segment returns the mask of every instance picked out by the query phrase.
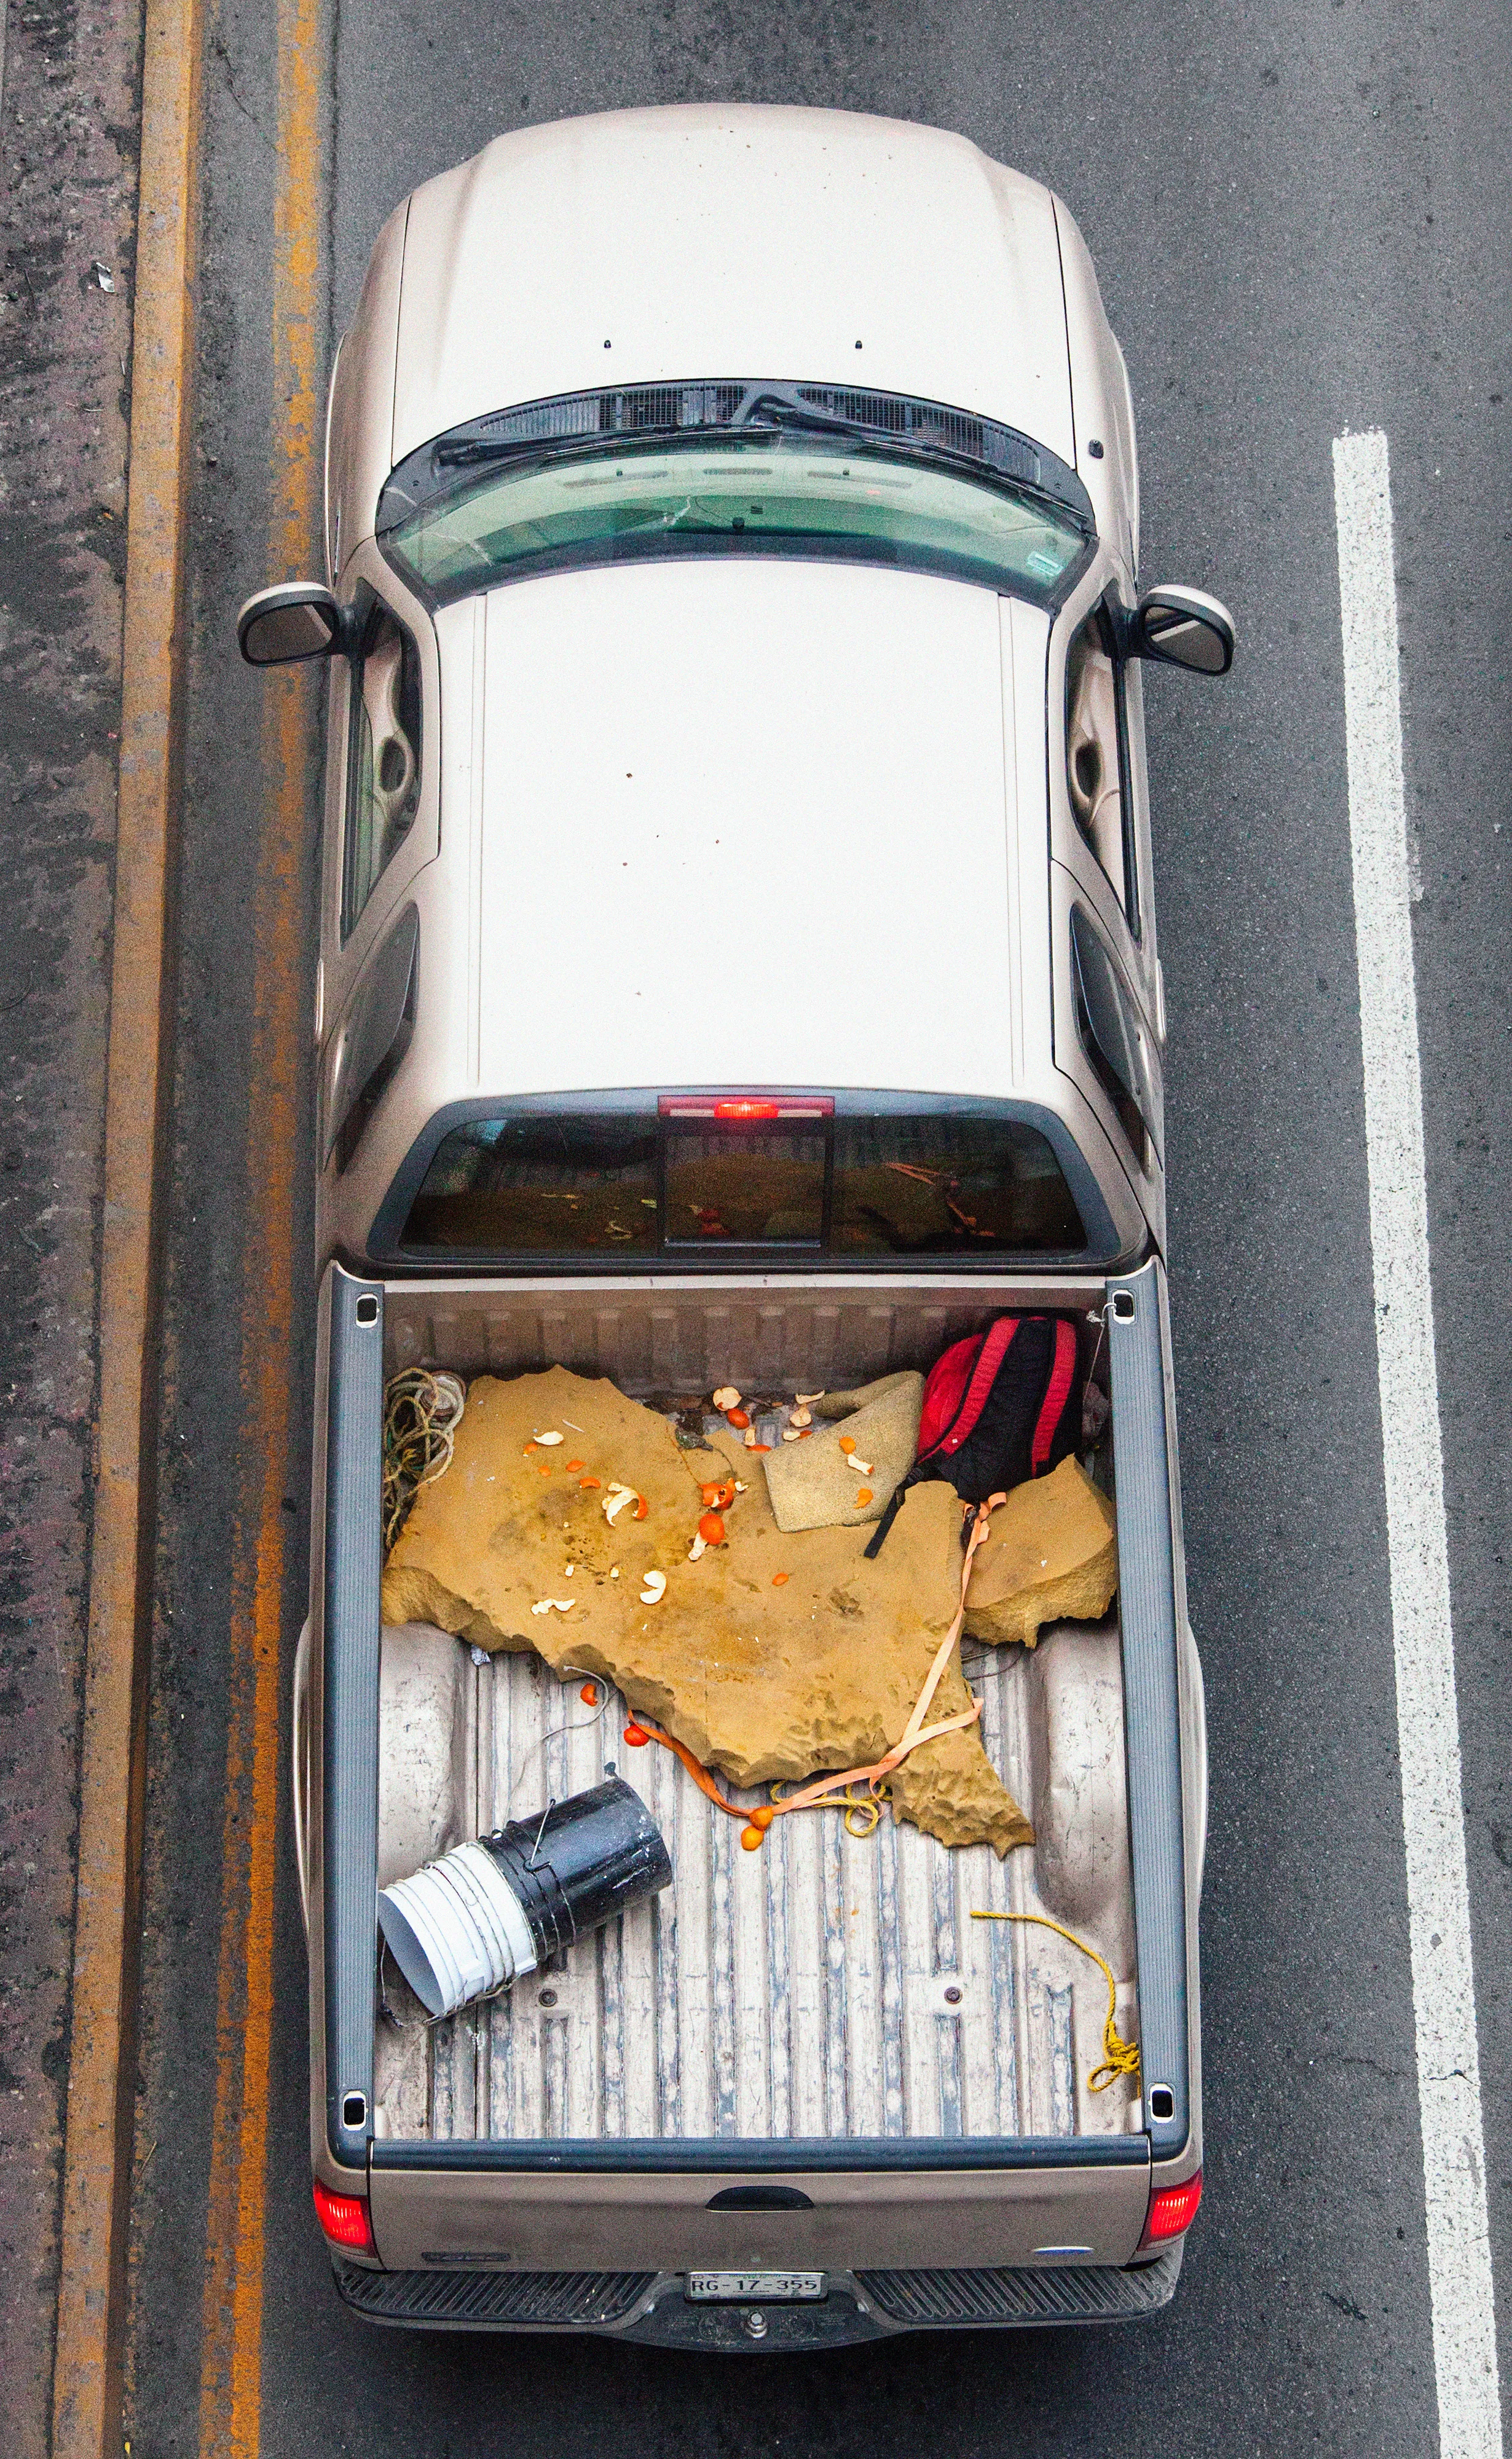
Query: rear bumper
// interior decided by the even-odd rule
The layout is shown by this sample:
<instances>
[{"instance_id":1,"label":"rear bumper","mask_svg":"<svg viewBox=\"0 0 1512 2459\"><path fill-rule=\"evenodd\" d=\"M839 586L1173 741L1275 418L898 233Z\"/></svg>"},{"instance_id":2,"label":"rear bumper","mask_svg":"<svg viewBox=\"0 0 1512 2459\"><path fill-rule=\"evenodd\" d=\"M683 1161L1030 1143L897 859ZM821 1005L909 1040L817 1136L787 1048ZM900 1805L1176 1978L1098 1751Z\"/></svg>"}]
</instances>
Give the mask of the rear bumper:
<instances>
[{"instance_id":1,"label":"rear bumper","mask_svg":"<svg viewBox=\"0 0 1512 2459\"><path fill-rule=\"evenodd\" d=\"M689 2303L678 2273L540 2273L443 2268L400 2272L370 2269L331 2257L337 2289L350 2307L372 2322L429 2329L489 2331L573 2330L674 2348L730 2353L789 2352L864 2342L910 2330L1043 2327L1135 2320L1156 2313L1171 2301L1180 2273L1184 2248L1179 2244L1152 2261L1129 2268L1063 2265L1033 2268L879 2270L828 2275L826 2296L810 2304Z\"/></svg>"}]
</instances>

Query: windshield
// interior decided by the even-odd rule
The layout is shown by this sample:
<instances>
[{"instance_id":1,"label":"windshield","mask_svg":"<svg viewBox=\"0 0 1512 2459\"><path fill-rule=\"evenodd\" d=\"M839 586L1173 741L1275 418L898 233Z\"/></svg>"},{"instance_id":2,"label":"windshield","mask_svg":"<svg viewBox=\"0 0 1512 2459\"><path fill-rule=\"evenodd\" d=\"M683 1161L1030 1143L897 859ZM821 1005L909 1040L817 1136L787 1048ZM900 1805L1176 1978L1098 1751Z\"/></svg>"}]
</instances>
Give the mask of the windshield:
<instances>
[{"instance_id":1,"label":"windshield","mask_svg":"<svg viewBox=\"0 0 1512 2459\"><path fill-rule=\"evenodd\" d=\"M412 584L438 602L544 570L638 557L750 552L873 561L958 578L1047 605L1088 545L1084 530L1024 489L847 441L777 433L636 448L623 445L492 471L419 508L384 536L384 548Z\"/></svg>"}]
</instances>

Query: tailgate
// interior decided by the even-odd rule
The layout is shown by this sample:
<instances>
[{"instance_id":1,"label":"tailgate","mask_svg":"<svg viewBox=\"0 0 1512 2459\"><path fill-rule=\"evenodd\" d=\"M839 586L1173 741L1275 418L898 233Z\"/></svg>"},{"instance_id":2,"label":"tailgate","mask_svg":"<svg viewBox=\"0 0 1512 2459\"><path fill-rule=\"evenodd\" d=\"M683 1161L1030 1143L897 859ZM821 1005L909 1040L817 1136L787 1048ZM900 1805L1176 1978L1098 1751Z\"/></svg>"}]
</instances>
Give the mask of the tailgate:
<instances>
[{"instance_id":1,"label":"tailgate","mask_svg":"<svg viewBox=\"0 0 1512 2459\"><path fill-rule=\"evenodd\" d=\"M598 2151L598 2165L565 2175L521 2166L511 2147L466 2146L465 2164L438 2166L438 2147L377 2143L372 2150L371 2212L379 2254L388 2268L409 2270L473 2258L519 2270L853 2269L1030 2264L1052 2256L1116 2265L1132 2256L1144 2223L1149 2187L1147 2147L1141 2137L1113 2137L1077 2146L1078 2166L1067 2165L1068 2145L1020 2142L1016 2165L992 2168L852 2167L735 2173L684 2168L681 2147L641 2143ZM859 2163L878 2148L856 2144L844 2149ZM796 2162L818 2148L795 2143L785 2148Z\"/></svg>"}]
</instances>

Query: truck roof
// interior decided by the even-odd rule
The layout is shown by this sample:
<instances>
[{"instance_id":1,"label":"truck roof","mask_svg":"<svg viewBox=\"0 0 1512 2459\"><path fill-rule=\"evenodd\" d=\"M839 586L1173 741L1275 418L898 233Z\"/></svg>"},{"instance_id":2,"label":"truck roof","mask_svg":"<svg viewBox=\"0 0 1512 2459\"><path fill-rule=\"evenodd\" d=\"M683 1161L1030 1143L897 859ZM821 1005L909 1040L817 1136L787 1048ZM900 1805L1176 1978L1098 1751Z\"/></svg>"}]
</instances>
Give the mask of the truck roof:
<instances>
[{"instance_id":1,"label":"truck roof","mask_svg":"<svg viewBox=\"0 0 1512 2459\"><path fill-rule=\"evenodd\" d=\"M1012 682L1004 628L1017 620L1045 630L1045 617L976 587L902 571L739 557L580 571L496 591L488 599L479 931L480 1082L498 1093L702 1083L866 1086L994 1096L1013 1093L1018 829ZM1027 713L1043 762L1043 704Z\"/></svg>"}]
</instances>

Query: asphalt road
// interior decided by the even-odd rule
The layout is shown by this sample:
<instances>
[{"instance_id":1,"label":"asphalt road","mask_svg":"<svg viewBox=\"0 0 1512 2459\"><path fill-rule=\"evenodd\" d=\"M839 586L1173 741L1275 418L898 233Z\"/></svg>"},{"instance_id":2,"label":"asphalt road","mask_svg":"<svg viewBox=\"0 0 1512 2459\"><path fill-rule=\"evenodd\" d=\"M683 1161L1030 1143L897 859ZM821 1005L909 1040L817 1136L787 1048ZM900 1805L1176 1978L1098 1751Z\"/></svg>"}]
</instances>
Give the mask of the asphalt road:
<instances>
[{"instance_id":1,"label":"asphalt road","mask_svg":"<svg viewBox=\"0 0 1512 2459\"><path fill-rule=\"evenodd\" d=\"M76 50L71 5L14 11L3 54L4 113L0 130L0 2364L9 2446L29 2452L44 2448L50 2399L62 2116L68 2069L78 1730L91 1517L97 1253L118 708L135 180L134 87L139 35L135 0L107 0Z\"/></svg>"},{"instance_id":2,"label":"asphalt road","mask_svg":"<svg viewBox=\"0 0 1512 2459\"><path fill-rule=\"evenodd\" d=\"M138 2128L131 2451L556 2453L611 2437L633 2452L1423 2452L1437 2444L1376 1377L1330 445L1346 429L1383 427L1392 446L1429 1189L1489 2196L1505 2380L1512 2383L1512 1707L1506 1678L1508 1217L1503 1194L1510 1112L1506 273L1512 31L1489 0L1120 8L368 0L326 28L316 57L328 180L327 354L390 205L413 183L519 124L625 103L739 97L850 107L939 122L1048 182L1070 202L1095 255L1141 421L1145 575L1210 586L1234 607L1241 660L1220 691L1155 674L1147 689L1159 908L1169 1012L1170 1257L1192 1615L1207 1668L1212 1809L1204 1910L1207 2199L1175 2306L1157 2324L1118 2334L920 2339L821 2360L680 2361L593 2343L386 2336L336 2304L307 2203L303 1944L281 1804L271 2007L219 2002L222 1857L234 1848L256 1364L309 1388L312 1284L306 1135L292 1165L255 1134L268 1050L270 966L295 977L307 1010L316 822L294 864L269 848L262 704L232 658L231 620L266 572L284 403L274 377L269 267L278 124L271 11L226 0L206 64L193 708L179 906L182 935L161 1598L155 1657L143 2087ZM205 2369L217 2076L270 2021L264 2250L227 2300L254 2301L260 2359L240 2385ZM300 1617L306 1475L297 1406L281 1472L287 1538L279 1678L285 1697ZM293 1319L247 1314L248 1229L273 1209L293 1225Z\"/></svg>"}]
</instances>

